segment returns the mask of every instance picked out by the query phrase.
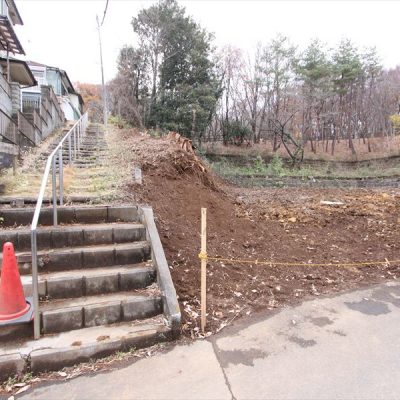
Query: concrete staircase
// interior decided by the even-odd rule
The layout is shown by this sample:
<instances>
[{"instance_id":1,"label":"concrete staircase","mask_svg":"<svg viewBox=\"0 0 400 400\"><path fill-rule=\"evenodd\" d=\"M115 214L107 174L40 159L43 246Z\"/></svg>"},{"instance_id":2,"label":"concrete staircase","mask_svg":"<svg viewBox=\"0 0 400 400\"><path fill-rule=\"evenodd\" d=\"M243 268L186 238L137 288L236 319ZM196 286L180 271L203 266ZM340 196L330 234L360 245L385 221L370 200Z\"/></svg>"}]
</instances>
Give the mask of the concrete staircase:
<instances>
[{"instance_id":1,"label":"concrete staircase","mask_svg":"<svg viewBox=\"0 0 400 400\"><path fill-rule=\"evenodd\" d=\"M73 164L75 168L93 168L102 165L102 161L107 153L107 144L104 137L104 127L98 124L90 124L82 137L82 141L76 159ZM48 157L58 144L60 140L54 140L45 151L41 153L37 160L37 164L42 165L46 163ZM63 158L64 164L68 164L68 141L65 141L63 145ZM69 127L63 130L63 135L68 132Z\"/></svg>"},{"instance_id":2,"label":"concrete staircase","mask_svg":"<svg viewBox=\"0 0 400 400\"><path fill-rule=\"evenodd\" d=\"M96 203L115 197L115 180L110 175L112 161L108 160L108 148L103 126L98 124L90 124L82 138L81 145L73 164L69 167L68 146L67 140L63 145L64 183L64 193L67 202L83 201L82 199ZM9 204L17 198L23 203L35 203L45 165L48 157L71 127L69 123L59 134L52 137L36 157L32 156L28 163L24 164L16 177L9 177L8 182L5 186L5 195L0 197L0 204ZM45 203L50 201L51 193L51 184L50 179L46 189ZM58 158L56 158L56 168L58 172Z\"/></svg>"},{"instance_id":3,"label":"concrete staircase","mask_svg":"<svg viewBox=\"0 0 400 400\"><path fill-rule=\"evenodd\" d=\"M140 347L174 338L179 334L180 314L175 292L150 209L133 206L81 206L60 208L59 219L63 226L51 227L52 208L43 208L40 220L41 227L38 233L40 313L43 338L32 341L32 324L4 327L0 327L0 376L29 371L37 372L66 366L98 356L133 347ZM1 244L9 240L14 243L26 297L31 295L31 274L30 231L27 226L33 215L33 208L10 209L0 210L4 228L0 233ZM6 360L8 364L3 366L2 360ZM15 359L10 361L10 353Z\"/></svg>"},{"instance_id":4,"label":"concrete staircase","mask_svg":"<svg viewBox=\"0 0 400 400\"><path fill-rule=\"evenodd\" d=\"M180 313L175 291L155 224L151 208L128 205L75 205L58 207L58 226L52 226L52 207L43 207L40 215L37 240L38 249L40 311L42 338L33 341L33 323L8 327L0 327L0 378L27 371L36 372L63 367L120 350L142 347L158 342L172 339L179 335L180 325ZM0 245L9 240L14 244L26 297L32 295L30 226L35 208L29 207L15 208L5 207L0 210L3 228L0 232ZM107 149L103 131L93 125L88 128L75 166L83 171L98 167L103 162Z\"/></svg>"}]
</instances>

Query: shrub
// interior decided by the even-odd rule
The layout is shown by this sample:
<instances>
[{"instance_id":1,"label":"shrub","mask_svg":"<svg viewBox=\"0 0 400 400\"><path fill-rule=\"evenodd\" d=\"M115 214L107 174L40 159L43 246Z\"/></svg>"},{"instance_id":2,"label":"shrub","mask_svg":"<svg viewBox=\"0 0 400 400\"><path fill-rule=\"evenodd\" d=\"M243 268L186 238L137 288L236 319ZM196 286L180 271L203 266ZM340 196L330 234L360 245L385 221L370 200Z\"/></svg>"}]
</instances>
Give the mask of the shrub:
<instances>
[{"instance_id":1,"label":"shrub","mask_svg":"<svg viewBox=\"0 0 400 400\"><path fill-rule=\"evenodd\" d=\"M235 144L239 145L243 144L244 140L249 139L251 136L251 131L248 127L244 125L239 121L230 121L227 123L225 123L224 132L225 141L230 141Z\"/></svg>"},{"instance_id":2,"label":"shrub","mask_svg":"<svg viewBox=\"0 0 400 400\"><path fill-rule=\"evenodd\" d=\"M273 176L281 176L285 175L285 170L283 162L280 156L276 153L275 153L271 161L268 165L267 170L267 174Z\"/></svg>"},{"instance_id":3,"label":"shrub","mask_svg":"<svg viewBox=\"0 0 400 400\"><path fill-rule=\"evenodd\" d=\"M393 129L395 134L399 134L400 132L400 115L396 114L390 116L390 120L393 126Z\"/></svg>"},{"instance_id":4,"label":"shrub","mask_svg":"<svg viewBox=\"0 0 400 400\"><path fill-rule=\"evenodd\" d=\"M260 174L268 172L264 161L260 155L258 155L254 163L254 169L255 173L260 173Z\"/></svg>"},{"instance_id":5,"label":"shrub","mask_svg":"<svg viewBox=\"0 0 400 400\"><path fill-rule=\"evenodd\" d=\"M130 128L132 127L130 123L129 123L120 116L119 115L115 116L111 115L108 120L108 123L116 126L121 129L125 129Z\"/></svg>"}]
</instances>

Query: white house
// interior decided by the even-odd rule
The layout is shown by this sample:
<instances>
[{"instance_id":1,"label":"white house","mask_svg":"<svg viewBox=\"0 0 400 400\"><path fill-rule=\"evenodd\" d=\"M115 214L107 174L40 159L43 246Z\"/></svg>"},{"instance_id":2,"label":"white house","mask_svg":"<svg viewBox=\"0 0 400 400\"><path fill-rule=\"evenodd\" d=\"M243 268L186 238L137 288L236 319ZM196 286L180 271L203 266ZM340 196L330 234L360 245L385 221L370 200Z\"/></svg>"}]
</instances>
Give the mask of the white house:
<instances>
[{"instance_id":1,"label":"white house","mask_svg":"<svg viewBox=\"0 0 400 400\"><path fill-rule=\"evenodd\" d=\"M51 86L57 98L67 120L76 120L80 118L82 114L83 102L82 97L75 90L66 72L58 68L31 61L26 62L38 83L38 86L27 88L22 90L22 99L23 109L27 110L38 107L41 98L43 86Z\"/></svg>"}]
</instances>

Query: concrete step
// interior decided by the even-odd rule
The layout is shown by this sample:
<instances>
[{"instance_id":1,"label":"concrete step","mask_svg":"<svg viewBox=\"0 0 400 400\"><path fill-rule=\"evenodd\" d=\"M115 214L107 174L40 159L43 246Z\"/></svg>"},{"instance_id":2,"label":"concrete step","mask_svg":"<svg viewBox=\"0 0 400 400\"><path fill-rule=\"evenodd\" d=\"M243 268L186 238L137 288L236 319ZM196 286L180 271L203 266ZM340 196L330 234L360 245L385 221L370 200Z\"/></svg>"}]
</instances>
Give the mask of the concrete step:
<instances>
[{"instance_id":1,"label":"concrete step","mask_svg":"<svg viewBox=\"0 0 400 400\"><path fill-rule=\"evenodd\" d=\"M80 224L68 226L61 226L55 227L51 226L39 228L37 234L37 246L39 250L79 246L103 245L121 243L129 243L139 241L144 241L146 238L146 231L144 225L136 223L111 223L107 224L98 224L84 225ZM0 231L0 244L7 242L12 242L16 251L20 252L31 250L31 231L28 229L15 229L13 230L4 230Z\"/></svg>"},{"instance_id":2,"label":"concrete step","mask_svg":"<svg viewBox=\"0 0 400 400\"><path fill-rule=\"evenodd\" d=\"M80 158L83 157L91 157L104 156L109 152L105 151L100 151L102 152L96 151L90 151L80 152L80 151L76 153L76 157L75 155L72 155L75 160ZM64 163L68 162L68 153L64 153L63 155L63 159ZM58 156L56 159L56 163L58 164ZM46 159L47 161L47 156Z\"/></svg>"},{"instance_id":3,"label":"concrete step","mask_svg":"<svg viewBox=\"0 0 400 400\"><path fill-rule=\"evenodd\" d=\"M88 181L93 180L101 180L110 176L109 175L106 171L105 173L103 166L97 166L96 168L91 170L89 175L86 170L85 171L81 169L77 170L74 171L74 177L77 181L88 180Z\"/></svg>"},{"instance_id":4,"label":"concrete step","mask_svg":"<svg viewBox=\"0 0 400 400\"><path fill-rule=\"evenodd\" d=\"M102 151L104 152L108 150L108 147L105 145L95 143L97 144L81 144L80 149L79 147L78 151L87 152L93 152Z\"/></svg>"},{"instance_id":5,"label":"concrete step","mask_svg":"<svg viewBox=\"0 0 400 400\"><path fill-rule=\"evenodd\" d=\"M89 144L87 145L81 145L78 151L81 152L95 153L100 152L106 152L108 151L108 147L104 145L99 145L97 144L93 145Z\"/></svg>"},{"instance_id":6,"label":"concrete step","mask_svg":"<svg viewBox=\"0 0 400 400\"><path fill-rule=\"evenodd\" d=\"M170 329L164 325L162 315L148 319L130 322L122 322L110 325L85 328L57 334L44 335L38 341L30 338L16 341L15 337L8 342L2 344L0 351L0 381L6 380L9 376L22 375L28 371L35 374L41 372L55 370L112 354L118 351L127 351L133 348L137 349L153 345L160 342L174 339ZM28 334L32 333L32 328L28 325Z\"/></svg>"},{"instance_id":7,"label":"concrete step","mask_svg":"<svg viewBox=\"0 0 400 400\"><path fill-rule=\"evenodd\" d=\"M77 153L78 154L86 154L90 155L101 154L105 154L109 151L108 150L107 148L99 148L95 147L87 148L83 148L81 147Z\"/></svg>"},{"instance_id":8,"label":"concrete step","mask_svg":"<svg viewBox=\"0 0 400 400\"><path fill-rule=\"evenodd\" d=\"M86 151L88 152L81 152L77 154L77 159L82 158L99 157L105 158L106 157L108 152L104 151L96 151L92 152Z\"/></svg>"},{"instance_id":9,"label":"concrete step","mask_svg":"<svg viewBox=\"0 0 400 400\"><path fill-rule=\"evenodd\" d=\"M92 155L81 155L77 157L74 161L90 162L91 161L101 160L103 161L107 159L107 156L97 155L99 154L96 154Z\"/></svg>"},{"instance_id":10,"label":"concrete step","mask_svg":"<svg viewBox=\"0 0 400 400\"><path fill-rule=\"evenodd\" d=\"M78 148L77 150L80 151L88 151L92 152L101 151L107 151L108 149L108 145L104 142L94 141L92 142L81 142L81 144ZM58 143L54 145L50 145L46 150L42 151L38 158L47 158L54 150L58 145ZM62 147L63 149L63 155L64 157L67 153L68 155L69 147L68 143L64 143ZM74 152L74 147L72 142L71 150Z\"/></svg>"},{"instance_id":11,"label":"concrete step","mask_svg":"<svg viewBox=\"0 0 400 400\"><path fill-rule=\"evenodd\" d=\"M68 193L83 193L90 194L94 196L99 193L99 188L92 184L86 185L82 184L84 185L77 185L69 186L68 191ZM105 193L104 192L104 186L102 186L101 193L102 197Z\"/></svg>"},{"instance_id":12,"label":"concrete step","mask_svg":"<svg viewBox=\"0 0 400 400\"><path fill-rule=\"evenodd\" d=\"M145 288L155 282L156 274L155 268L149 263L136 264L120 266L75 270L39 274L39 294L41 298L57 299L68 298L73 298L119 292ZM25 296L32 297L32 279L31 275L23 275L21 278L24 290Z\"/></svg>"},{"instance_id":13,"label":"concrete step","mask_svg":"<svg viewBox=\"0 0 400 400\"><path fill-rule=\"evenodd\" d=\"M96 135L92 135L90 136L86 136L81 142L81 146L87 147L91 146L95 147L99 146L103 147L107 147L108 145L104 138L104 136L100 136L100 134L97 138Z\"/></svg>"},{"instance_id":14,"label":"concrete step","mask_svg":"<svg viewBox=\"0 0 400 400\"><path fill-rule=\"evenodd\" d=\"M12 207L16 207L20 208L25 205L29 205L36 204L37 200L37 197L27 196L0 196L0 204L4 204L9 205ZM68 196L66 199L67 202L72 203L88 203L94 200L94 197L76 196ZM50 197L46 197L42 200L44 204L50 204L52 200ZM79 181L83 179L78 177Z\"/></svg>"},{"instance_id":15,"label":"concrete step","mask_svg":"<svg viewBox=\"0 0 400 400\"><path fill-rule=\"evenodd\" d=\"M82 142L78 149L81 151L89 151L106 150L108 149L108 145L104 142L99 141L95 141L89 142L91 141L85 141L87 142Z\"/></svg>"},{"instance_id":16,"label":"concrete step","mask_svg":"<svg viewBox=\"0 0 400 400\"><path fill-rule=\"evenodd\" d=\"M73 161L78 162L80 161L85 162L96 161L100 160L104 161L107 160L107 156L103 155L95 154L91 155L80 155Z\"/></svg>"},{"instance_id":17,"label":"concrete step","mask_svg":"<svg viewBox=\"0 0 400 400\"><path fill-rule=\"evenodd\" d=\"M68 299L56 300L40 304L42 324L42 329L44 334L64 332L78 329L148 318L161 314L163 311L163 306L161 294L150 291L143 290L132 292L122 292L102 295L82 297L75 299Z\"/></svg>"},{"instance_id":18,"label":"concrete step","mask_svg":"<svg viewBox=\"0 0 400 400\"><path fill-rule=\"evenodd\" d=\"M101 186L112 183L114 185L118 183L112 180L111 180L109 176L92 176L92 174L83 174L78 178L80 179L76 179L76 184L75 181L71 183L66 186L67 190L70 190L72 186L73 187L82 187L84 192L86 187L95 185L97 186Z\"/></svg>"},{"instance_id":19,"label":"concrete step","mask_svg":"<svg viewBox=\"0 0 400 400\"><path fill-rule=\"evenodd\" d=\"M137 206L122 205L120 206L76 206L72 207L66 206L58 207L58 224L84 223L125 222L139 222ZM23 208L6 208L0 209L0 218L2 218L2 227L28 226L31 224L35 208L29 207ZM53 225L53 207L43 207L40 214L39 221L39 225Z\"/></svg>"},{"instance_id":20,"label":"concrete step","mask_svg":"<svg viewBox=\"0 0 400 400\"><path fill-rule=\"evenodd\" d=\"M81 159L85 160L96 159L106 159L107 155L107 153L106 152L102 153L96 152L87 152L83 153L79 153L76 158L75 160L79 160Z\"/></svg>"},{"instance_id":21,"label":"concrete step","mask_svg":"<svg viewBox=\"0 0 400 400\"><path fill-rule=\"evenodd\" d=\"M85 164L81 163L76 163L75 162L74 167L80 169L91 168L95 168L100 165L102 164L94 163L89 163Z\"/></svg>"},{"instance_id":22,"label":"concrete step","mask_svg":"<svg viewBox=\"0 0 400 400\"><path fill-rule=\"evenodd\" d=\"M64 248L59 248L48 250L42 250L38 251L38 263L40 272L55 271L63 271L77 269L95 268L140 263L149 260L151 252L149 243L145 241L139 241L141 242L80 247ZM16 255L21 275L31 273L31 252L17 252ZM2 254L0 260L2 262Z\"/></svg>"}]
</instances>

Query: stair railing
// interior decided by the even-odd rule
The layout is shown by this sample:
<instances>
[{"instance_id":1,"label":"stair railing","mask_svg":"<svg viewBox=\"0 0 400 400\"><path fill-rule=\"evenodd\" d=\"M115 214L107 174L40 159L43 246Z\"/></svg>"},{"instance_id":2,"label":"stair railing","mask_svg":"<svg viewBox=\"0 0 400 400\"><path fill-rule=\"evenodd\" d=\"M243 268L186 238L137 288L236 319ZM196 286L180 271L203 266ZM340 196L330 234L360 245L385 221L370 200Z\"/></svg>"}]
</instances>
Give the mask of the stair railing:
<instances>
[{"instance_id":1,"label":"stair railing","mask_svg":"<svg viewBox=\"0 0 400 400\"><path fill-rule=\"evenodd\" d=\"M73 161L77 156L80 149L81 141L88 124L88 115L86 112L74 125L62 139L49 156L47 160L42 180L31 225L31 241L32 263L32 291L34 314L34 339L40 339L40 323L39 302L38 279L37 239L37 227L48 180L51 168L52 174L52 197L53 219L53 225L57 226L58 222L57 207L57 160L58 158L59 190L59 203L61 207L64 203L64 185L63 162L63 147L64 143L68 142L68 163L71 167Z\"/></svg>"}]
</instances>

